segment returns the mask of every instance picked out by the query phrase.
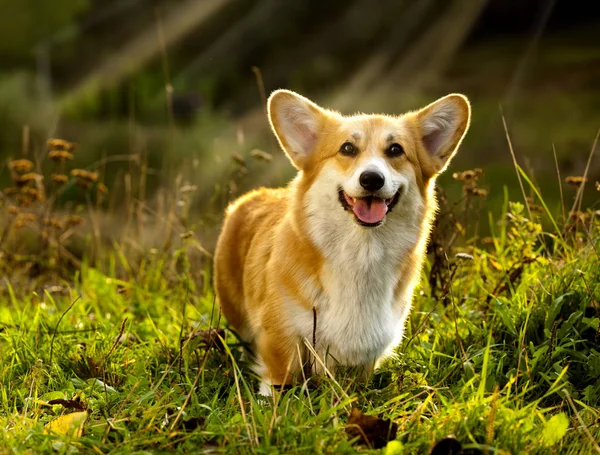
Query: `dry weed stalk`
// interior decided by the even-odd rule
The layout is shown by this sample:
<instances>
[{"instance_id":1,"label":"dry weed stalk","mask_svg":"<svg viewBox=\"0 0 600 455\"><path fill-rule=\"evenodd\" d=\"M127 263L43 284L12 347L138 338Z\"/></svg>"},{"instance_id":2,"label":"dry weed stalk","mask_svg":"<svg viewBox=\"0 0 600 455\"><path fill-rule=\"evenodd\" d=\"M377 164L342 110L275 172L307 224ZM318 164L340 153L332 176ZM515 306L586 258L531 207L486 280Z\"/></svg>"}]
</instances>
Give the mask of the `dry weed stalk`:
<instances>
[{"instance_id":1,"label":"dry weed stalk","mask_svg":"<svg viewBox=\"0 0 600 455\"><path fill-rule=\"evenodd\" d=\"M17 270L25 271L29 278L54 280L71 267L79 267L80 262L67 248L67 242L76 227L81 225L85 220L75 212L81 209L73 204L68 210L61 206L61 200L67 190L74 184L84 192L84 196L89 199L91 192L97 198L108 191L105 185L98 182L99 176L97 172L76 168L69 171L67 163L73 160L76 145L63 139L48 139L47 144L47 157L49 161L48 178L44 175L41 163L36 163L26 158L12 160L8 163L12 185L2 190L2 201L7 217L0 233L0 249L5 267L13 272ZM28 151L24 147L24 154Z\"/></svg>"}]
</instances>

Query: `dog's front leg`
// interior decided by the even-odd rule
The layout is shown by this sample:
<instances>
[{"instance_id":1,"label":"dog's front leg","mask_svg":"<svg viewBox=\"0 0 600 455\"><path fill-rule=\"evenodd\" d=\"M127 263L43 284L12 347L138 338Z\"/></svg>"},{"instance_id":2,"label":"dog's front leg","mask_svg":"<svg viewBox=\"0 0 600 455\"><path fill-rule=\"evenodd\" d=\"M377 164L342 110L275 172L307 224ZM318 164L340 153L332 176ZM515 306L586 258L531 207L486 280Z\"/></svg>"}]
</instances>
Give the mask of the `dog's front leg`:
<instances>
[{"instance_id":1,"label":"dog's front leg","mask_svg":"<svg viewBox=\"0 0 600 455\"><path fill-rule=\"evenodd\" d=\"M259 392L260 394L270 396L272 391L271 387L278 388L292 385L297 379L298 374L301 373L301 361L298 356L298 351L294 337L287 334L280 328L263 329L258 337L257 344L257 348L259 356L259 367L258 372L261 377L261 382Z\"/></svg>"}]
</instances>

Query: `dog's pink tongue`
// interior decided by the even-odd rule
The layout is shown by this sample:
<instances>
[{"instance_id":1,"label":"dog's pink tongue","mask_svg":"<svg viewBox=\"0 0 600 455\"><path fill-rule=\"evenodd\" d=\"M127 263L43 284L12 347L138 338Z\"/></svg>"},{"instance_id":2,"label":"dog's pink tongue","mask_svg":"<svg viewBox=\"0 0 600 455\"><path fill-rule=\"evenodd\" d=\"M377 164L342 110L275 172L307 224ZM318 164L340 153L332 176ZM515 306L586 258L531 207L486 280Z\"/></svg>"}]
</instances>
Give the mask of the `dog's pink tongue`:
<instances>
[{"instance_id":1,"label":"dog's pink tongue","mask_svg":"<svg viewBox=\"0 0 600 455\"><path fill-rule=\"evenodd\" d=\"M358 198L354 201L353 210L354 214L363 222L371 224L380 222L386 215L388 208L384 200L378 198L373 197L369 198Z\"/></svg>"}]
</instances>

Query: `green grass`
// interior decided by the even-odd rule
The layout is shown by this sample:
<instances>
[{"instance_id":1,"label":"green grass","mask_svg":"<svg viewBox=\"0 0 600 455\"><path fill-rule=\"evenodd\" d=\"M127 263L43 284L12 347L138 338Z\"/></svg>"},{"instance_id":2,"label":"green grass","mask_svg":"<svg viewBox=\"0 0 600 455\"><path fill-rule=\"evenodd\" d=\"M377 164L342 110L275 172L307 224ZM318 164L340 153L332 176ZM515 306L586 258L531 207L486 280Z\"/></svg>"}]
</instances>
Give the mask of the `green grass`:
<instances>
[{"instance_id":1,"label":"green grass","mask_svg":"<svg viewBox=\"0 0 600 455\"><path fill-rule=\"evenodd\" d=\"M352 406L398 423L397 445L386 453L427 453L434 442L452 433L461 443L465 453L598 453L600 437L600 225L597 214L590 210L584 223L571 223L545 233L536 220L529 220L524 206L506 201L503 214L490 215L491 243L468 242L447 252L446 273L437 281L437 298L433 298L426 282L434 262L428 263L403 342L395 359L390 359L364 384L357 382L350 372L342 372L334 379L322 376L268 400L257 396L257 380L241 358L237 340L227 331L225 349L207 348L198 332L226 323L219 317L210 285L210 262L200 269L188 260L186 241L177 250L164 253L149 252L134 264L117 249L106 248L106 260L95 268L85 261L78 275L55 286L36 291L11 284L12 270L5 270L0 305L0 453L212 453L380 453L349 438L343 428ZM75 411L47 403L55 399L77 399L89 412L82 437L45 433L44 426L55 418Z\"/></svg>"}]
</instances>

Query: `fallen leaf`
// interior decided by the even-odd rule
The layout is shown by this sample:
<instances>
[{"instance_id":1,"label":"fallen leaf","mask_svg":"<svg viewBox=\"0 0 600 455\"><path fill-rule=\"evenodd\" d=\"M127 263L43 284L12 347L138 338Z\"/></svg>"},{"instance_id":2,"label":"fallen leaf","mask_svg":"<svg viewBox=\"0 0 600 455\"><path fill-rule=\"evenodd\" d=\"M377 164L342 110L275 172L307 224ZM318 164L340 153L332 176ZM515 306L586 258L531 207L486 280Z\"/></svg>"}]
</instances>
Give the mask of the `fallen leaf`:
<instances>
[{"instance_id":1,"label":"fallen leaf","mask_svg":"<svg viewBox=\"0 0 600 455\"><path fill-rule=\"evenodd\" d=\"M206 421L207 420L203 417L193 417L191 418L183 421L182 424L183 428L187 431L192 431L196 429L201 428L203 427Z\"/></svg>"},{"instance_id":2,"label":"fallen leaf","mask_svg":"<svg viewBox=\"0 0 600 455\"><path fill-rule=\"evenodd\" d=\"M393 441L389 441L385 447L384 452L383 450L384 455L402 455L405 453L405 449L403 444L399 441L395 440L391 440Z\"/></svg>"},{"instance_id":3,"label":"fallen leaf","mask_svg":"<svg viewBox=\"0 0 600 455\"><path fill-rule=\"evenodd\" d=\"M572 185L577 186L579 186L584 183L587 182L587 178L586 178L582 176L568 176L565 178L565 182Z\"/></svg>"},{"instance_id":4,"label":"fallen leaf","mask_svg":"<svg viewBox=\"0 0 600 455\"><path fill-rule=\"evenodd\" d=\"M76 438L82 437L84 424L88 416L87 410L82 412L77 412L57 417L44 426L44 434L52 434L69 435Z\"/></svg>"},{"instance_id":5,"label":"fallen leaf","mask_svg":"<svg viewBox=\"0 0 600 455\"><path fill-rule=\"evenodd\" d=\"M61 405L66 409L74 409L79 411L83 411L86 409L85 404L78 400L76 400L55 399L53 400L48 401L49 406L50 405Z\"/></svg>"},{"instance_id":6,"label":"fallen leaf","mask_svg":"<svg viewBox=\"0 0 600 455\"><path fill-rule=\"evenodd\" d=\"M117 393L116 389L110 386L104 382L99 379L96 378L92 380L93 384L98 387L104 391L111 393Z\"/></svg>"},{"instance_id":7,"label":"fallen leaf","mask_svg":"<svg viewBox=\"0 0 600 455\"><path fill-rule=\"evenodd\" d=\"M569 426L569 419L565 413L562 412L553 416L546 422L542 433L542 437L544 444L544 446L549 447L556 444L558 442L563 438L567 431Z\"/></svg>"},{"instance_id":8,"label":"fallen leaf","mask_svg":"<svg viewBox=\"0 0 600 455\"><path fill-rule=\"evenodd\" d=\"M386 446L387 442L395 439L398 427L396 423L386 419L366 415L356 408L352 408L346 427L346 432L353 437L358 437L361 442L378 449Z\"/></svg>"},{"instance_id":9,"label":"fallen leaf","mask_svg":"<svg viewBox=\"0 0 600 455\"><path fill-rule=\"evenodd\" d=\"M496 270L501 271L503 270L503 268L499 262L490 257L488 257L488 260L490 263Z\"/></svg>"},{"instance_id":10,"label":"fallen leaf","mask_svg":"<svg viewBox=\"0 0 600 455\"><path fill-rule=\"evenodd\" d=\"M225 349L222 339L223 340L225 336L225 331L222 329L216 329L212 328L209 330L203 330L195 331L186 336L186 338L182 341L190 341L198 339L200 344L207 349L209 349L213 347L219 351L224 353Z\"/></svg>"},{"instance_id":11,"label":"fallen leaf","mask_svg":"<svg viewBox=\"0 0 600 455\"><path fill-rule=\"evenodd\" d=\"M462 446L460 442L453 436L448 436L443 438L434 444L429 453L429 455L458 455L462 453Z\"/></svg>"}]
</instances>

